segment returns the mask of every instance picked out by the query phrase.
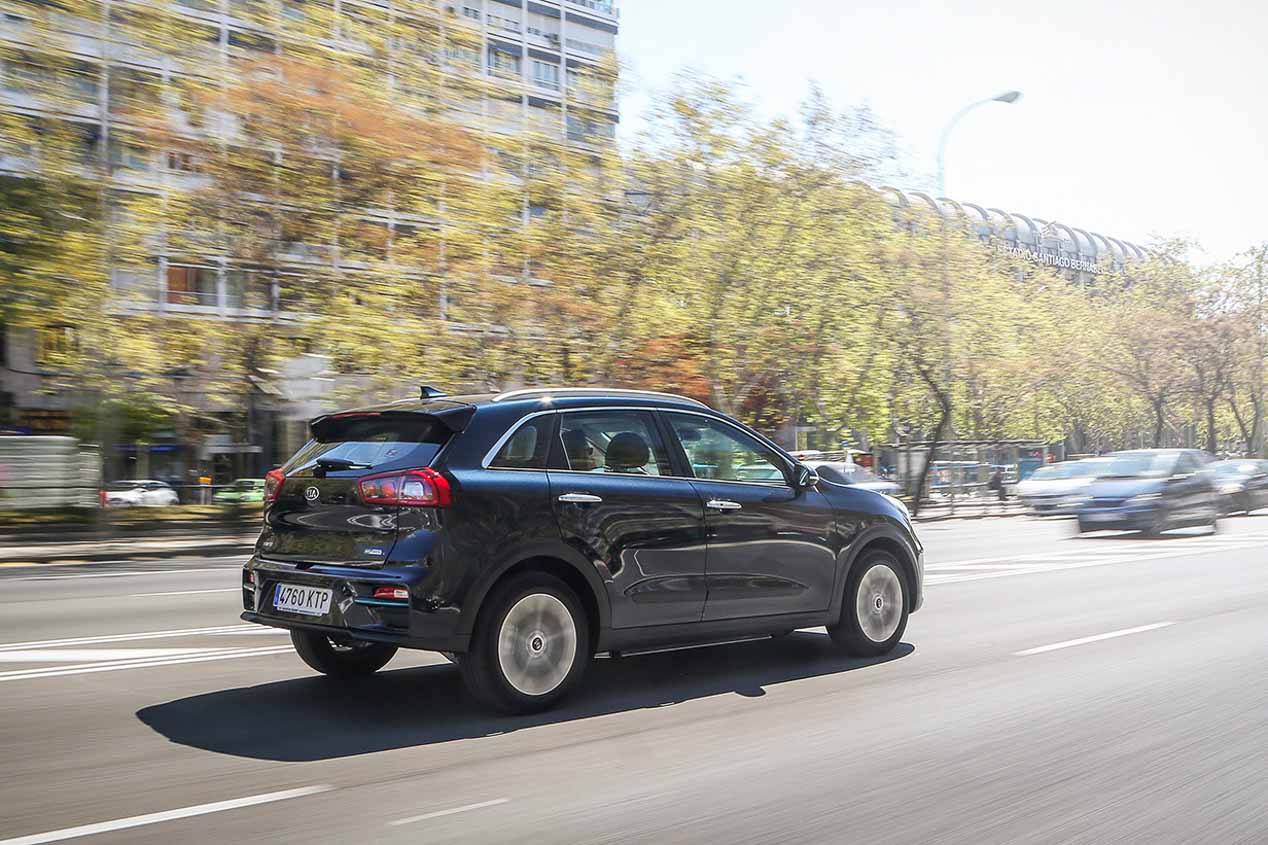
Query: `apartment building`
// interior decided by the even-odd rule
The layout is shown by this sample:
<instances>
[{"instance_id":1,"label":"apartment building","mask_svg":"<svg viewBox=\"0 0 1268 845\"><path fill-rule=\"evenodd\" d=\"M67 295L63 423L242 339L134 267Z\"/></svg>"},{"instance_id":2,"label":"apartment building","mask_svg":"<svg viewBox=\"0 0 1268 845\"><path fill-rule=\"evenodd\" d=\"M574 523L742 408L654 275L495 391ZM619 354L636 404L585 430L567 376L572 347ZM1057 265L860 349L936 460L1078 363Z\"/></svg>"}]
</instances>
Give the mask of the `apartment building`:
<instances>
[{"instance_id":1,"label":"apartment building","mask_svg":"<svg viewBox=\"0 0 1268 845\"><path fill-rule=\"evenodd\" d=\"M51 108L45 93L57 84L56 117L78 127L85 150L104 149L112 187L120 191L148 191L198 178L198 163L182 151L134 141L137 129L129 124L129 107L139 103L163 103L177 127L194 122L184 114L187 88L215 83L241 62L277 53L293 28L305 27L306 37L313 37L314 6L333 22L326 37L354 43L339 21L355 21L361 33L381 22L401 45L399 61L428 62L470 83L450 118L505 136L521 132L558 136L562 144L599 146L613 139L618 118L613 73L619 13L611 0L148 0L99 0L100 21L69 13L59 16L66 33L57 48L73 54L54 81L40 57L46 47L26 8L70 8L54 0L37 0L39 5L0 5L0 39L5 45L0 73L0 109L40 117ZM283 267L260 269L221 255L159 252L146 268L115 268L112 283L132 306L183 318L272 319L287 316L286 289L326 256L297 244ZM70 398L50 388L41 363L42 352L67 341L64 326L36 336L0 326L0 429L39 433L64 433L70 426ZM329 380L317 356L306 356L281 373L263 403L288 432L275 452L289 448L301 421L321 406L320 385ZM174 476L216 454L234 457L234 472L255 471L260 460L232 456L255 454L252 444L237 444L221 435L212 447L181 443L159 444ZM410 53L401 25L426 5L427 25L442 29L442 55ZM388 209L366 209L365 224L381 227L386 250L428 222L404 218ZM153 35L136 37L130 24L157 7L177 24L167 24L160 45ZM31 163L12 156L0 157L0 172L21 174ZM267 441L254 431L246 439ZM196 395L197 384L182 387ZM536 212L526 207L526 221Z\"/></svg>"}]
</instances>

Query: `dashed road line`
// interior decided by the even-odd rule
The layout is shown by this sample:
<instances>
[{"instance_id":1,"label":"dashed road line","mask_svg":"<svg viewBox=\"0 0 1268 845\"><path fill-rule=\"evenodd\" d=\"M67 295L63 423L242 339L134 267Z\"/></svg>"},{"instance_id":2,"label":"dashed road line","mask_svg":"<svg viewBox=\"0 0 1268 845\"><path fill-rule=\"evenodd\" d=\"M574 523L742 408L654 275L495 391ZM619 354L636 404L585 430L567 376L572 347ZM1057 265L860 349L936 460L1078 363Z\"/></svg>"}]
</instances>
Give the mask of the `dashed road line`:
<instances>
[{"instance_id":1,"label":"dashed road line","mask_svg":"<svg viewBox=\"0 0 1268 845\"><path fill-rule=\"evenodd\" d=\"M151 597L164 596L195 595L219 593L237 593L241 592L241 588L212 589L175 591L130 594L126 597Z\"/></svg>"},{"instance_id":2,"label":"dashed road line","mask_svg":"<svg viewBox=\"0 0 1268 845\"><path fill-rule=\"evenodd\" d=\"M399 819L389 822L389 826L399 826L474 810L508 803L509 799L505 798L499 798L492 800L470 804L452 808ZM0 845L7 844L0 841Z\"/></svg>"},{"instance_id":3,"label":"dashed road line","mask_svg":"<svg viewBox=\"0 0 1268 845\"><path fill-rule=\"evenodd\" d=\"M1029 656L1053 651L1066 648L1159 629L1174 625L1170 620L1131 628L1118 630L1096 635L1069 640L1015 652L1013 656Z\"/></svg>"},{"instance_id":4,"label":"dashed road line","mask_svg":"<svg viewBox=\"0 0 1268 845\"><path fill-rule=\"evenodd\" d=\"M250 796L112 820L1 840L0 845L39 845L102 833L128 829L170 821L319 794L334 789L329 785L323 784Z\"/></svg>"}]
</instances>

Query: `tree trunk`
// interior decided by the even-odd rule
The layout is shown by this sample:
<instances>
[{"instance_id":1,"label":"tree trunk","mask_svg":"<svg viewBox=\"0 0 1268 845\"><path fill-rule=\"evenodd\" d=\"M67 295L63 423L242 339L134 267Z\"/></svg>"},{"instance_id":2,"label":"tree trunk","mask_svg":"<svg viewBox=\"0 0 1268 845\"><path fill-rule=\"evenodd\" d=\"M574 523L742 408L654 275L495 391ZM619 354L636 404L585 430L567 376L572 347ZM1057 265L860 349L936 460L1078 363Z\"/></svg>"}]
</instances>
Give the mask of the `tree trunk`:
<instances>
[{"instance_id":1,"label":"tree trunk","mask_svg":"<svg viewBox=\"0 0 1268 845\"><path fill-rule=\"evenodd\" d=\"M1165 426L1165 415L1163 401L1156 400L1151 403L1154 411L1154 424L1152 448L1161 448L1163 435Z\"/></svg>"},{"instance_id":2,"label":"tree trunk","mask_svg":"<svg viewBox=\"0 0 1268 845\"><path fill-rule=\"evenodd\" d=\"M1218 446L1215 419L1215 409L1216 397L1207 397L1204 401L1205 406L1207 433L1207 440L1206 449L1212 456L1218 453Z\"/></svg>"},{"instance_id":3,"label":"tree trunk","mask_svg":"<svg viewBox=\"0 0 1268 845\"><path fill-rule=\"evenodd\" d=\"M951 406L950 399L939 390L934 389L941 407L941 412L930 443L929 450L917 480L912 502L911 511L913 516L919 513L926 489L928 476L933 463L936 459L938 447L951 418Z\"/></svg>"}]
</instances>

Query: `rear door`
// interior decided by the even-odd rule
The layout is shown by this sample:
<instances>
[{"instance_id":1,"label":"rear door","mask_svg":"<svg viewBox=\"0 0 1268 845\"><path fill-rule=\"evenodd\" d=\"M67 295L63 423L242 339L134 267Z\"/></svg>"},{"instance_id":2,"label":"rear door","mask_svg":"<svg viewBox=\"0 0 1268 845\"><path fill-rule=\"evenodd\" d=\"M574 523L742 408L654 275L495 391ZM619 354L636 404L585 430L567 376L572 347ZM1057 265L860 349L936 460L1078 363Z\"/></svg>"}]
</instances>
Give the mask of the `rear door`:
<instances>
[{"instance_id":1,"label":"rear door","mask_svg":"<svg viewBox=\"0 0 1268 845\"><path fill-rule=\"evenodd\" d=\"M426 413L394 413L348 414L327 418L311 440L282 468L284 478L276 500L266 506L265 525L257 548L266 557L287 561L362 565L381 564L390 554L397 538L398 507L365 504L359 495L358 482L366 476L394 470L428 466L451 435L450 428Z\"/></svg>"},{"instance_id":2,"label":"rear door","mask_svg":"<svg viewBox=\"0 0 1268 845\"><path fill-rule=\"evenodd\" d=\"M694 477L692 483L704 501L708 544L706 575L709 590L703 620L710 621L778 614L825 611L830 605L836 570L835 514L827 498L816 490L798 490L791 485L789 462L741 428L711 416L661 411Z\"/></svg>"},{"instance_id":3,"label":"rear door","mask_svg":"<svg viewBox=\"0 0 1268 845\"><path fill-rule=\"evenodd\" d=\"M613 628L699 622L705 603L705 549L703 505L689 480L673 477L666 447L650 412L636 409L560 411L559 436L552 455L549 474L552 504L564 540L596 565L608 590Z\"/></svg>"}]
</instances>

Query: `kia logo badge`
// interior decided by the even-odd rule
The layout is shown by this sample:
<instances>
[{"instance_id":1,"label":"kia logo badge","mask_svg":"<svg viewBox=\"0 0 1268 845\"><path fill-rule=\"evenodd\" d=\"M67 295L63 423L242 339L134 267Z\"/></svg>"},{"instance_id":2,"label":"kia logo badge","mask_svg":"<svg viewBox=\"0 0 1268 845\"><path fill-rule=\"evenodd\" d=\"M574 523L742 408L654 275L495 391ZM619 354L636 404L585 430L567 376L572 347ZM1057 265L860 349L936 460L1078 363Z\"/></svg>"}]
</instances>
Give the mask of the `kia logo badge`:
<instances>
[{"instance_id":1,"label":"kia logo badge","mask_svg":"<svg viewBox=\"0 0 1268 845\"><path fill-rule=\"evenodd\" d=\"M314 501L318 499L320 492L318 488L314 486L308 486L305 491L305 498L309 501Z\"/></svg>"}]
</instances>

